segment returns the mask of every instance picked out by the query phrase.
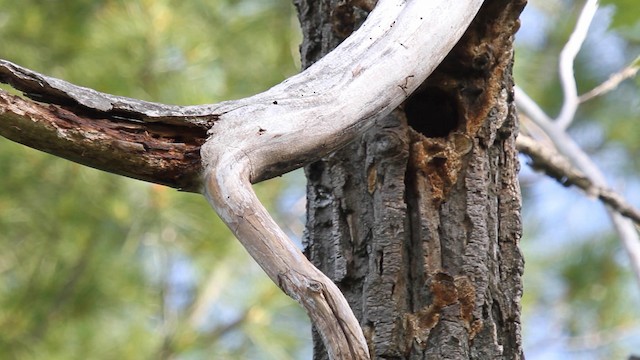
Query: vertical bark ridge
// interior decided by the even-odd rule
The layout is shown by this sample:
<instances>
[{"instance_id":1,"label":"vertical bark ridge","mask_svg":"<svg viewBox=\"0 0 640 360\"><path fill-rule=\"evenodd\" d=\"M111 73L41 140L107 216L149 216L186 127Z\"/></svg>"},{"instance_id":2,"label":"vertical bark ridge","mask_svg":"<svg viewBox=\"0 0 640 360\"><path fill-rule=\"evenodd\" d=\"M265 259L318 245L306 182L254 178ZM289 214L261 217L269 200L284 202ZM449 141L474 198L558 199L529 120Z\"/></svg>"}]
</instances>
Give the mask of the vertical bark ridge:
<instances>
[{"instance_id":1,"label":"vertical bark ridge","mask_svg":"<svg viewBox=\"0 0 640 360\"><path fill-rule=\"evenodd\" d=\"M521 233L519 189L516 176L519 168L515 146L517 126L512 90L512 41L524 1L495 0L487 2L461 42L405 105L377 124L358 140L323 160L306 167L308 204L305 237L306 255L339 286L362 324L373 359L522 359L519 301L522 293L521 276L524 264L518 246ZM346 17L335 17L336 8L344 12L345 1L324 0L320 1L296 0L305 40L301 48L303 67L308 66L339 43L345 36L335 22ZM315 359L328 359L317 336L313 350ZM356 28L366 14L354 7L352 20Z\"/></svg>"}]
</instances>

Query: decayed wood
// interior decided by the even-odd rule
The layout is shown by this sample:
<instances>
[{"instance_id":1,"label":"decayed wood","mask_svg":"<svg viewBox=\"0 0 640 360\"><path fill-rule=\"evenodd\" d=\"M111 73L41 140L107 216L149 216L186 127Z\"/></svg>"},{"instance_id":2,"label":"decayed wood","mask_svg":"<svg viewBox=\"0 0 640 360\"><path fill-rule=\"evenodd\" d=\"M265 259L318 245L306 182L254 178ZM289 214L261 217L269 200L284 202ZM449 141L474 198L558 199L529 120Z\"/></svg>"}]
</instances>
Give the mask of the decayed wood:
<instances>
[{"instance_id":1,"label":"decayed wood","mask_svg":"<svg viewBox=\"0 0 640 360\"><path fill-rule=\"evenodd\" d=\"M153 123L143 123L122 118L94 118L73 112L58 105L40 104L0 91L0 136L17 142L82 164L113 173L173 187L184 191L201 192L202 166L200 155L200 148L207 138L206 130L198 127L173 124Z\"/></svg>"},{"instance_id":2,"label":"decayed wood","mask_svg":"<svg viewBox=\"0 0 640 360\"><path fill-rule=\"evenodd\" d=\"M482 4L482 0L462 1L437 0L431 1L380 0L358 31L348 38L335 50L306 70L263 93L244 99L212 105L182 107L151 103L104 94L41 75L5 61L0 62L0 80L26 92L28 96L39 101L55 103L72 112L92 118L103 118L148 127L157 124L200 129L210 126L208 139L201 147L205 197L268 275L286 292L304 306L321 335L332 359L369 359L366 342L358 322L338 288L308 261L290 241L269 215L255 195L249 184L273 177L311 162L345 145L371 126L374 122L394 109L416 89L442 60L460 38ZM121 145L130 150L129 157L136 157L148 150L138 141L125 140ZM83 159L83 163L92 166L111 148L97 146L92 157ZM29 147L37 143L37 139L23 140ZM125 135L113 133L112 142ZM3 121L12 121L12 117L1 114ZM59 132L59 128L52 126L47 131ZM21 141L18 131L13 140ZM46 149L56 153L62 149Z\"/></svg>"},{"instance_id":3,"label":"decayed wood","mask_svg":"<svg viewBox=\"0 0 640 360\"><path fill-rule=\"evenodd\" d=\"M0 59L0 82L9 84L14 88L21 91L27 96L39 102L63 105L77 112L97 117L147 122L158 122L183 126L190 126L208 129L212 126L217 117L215 109L216 105L183 106L169 105L151 102L103 93L92 89L75 85L63 80L46 76L7 61Z\"/></svg>"}]
</instances>

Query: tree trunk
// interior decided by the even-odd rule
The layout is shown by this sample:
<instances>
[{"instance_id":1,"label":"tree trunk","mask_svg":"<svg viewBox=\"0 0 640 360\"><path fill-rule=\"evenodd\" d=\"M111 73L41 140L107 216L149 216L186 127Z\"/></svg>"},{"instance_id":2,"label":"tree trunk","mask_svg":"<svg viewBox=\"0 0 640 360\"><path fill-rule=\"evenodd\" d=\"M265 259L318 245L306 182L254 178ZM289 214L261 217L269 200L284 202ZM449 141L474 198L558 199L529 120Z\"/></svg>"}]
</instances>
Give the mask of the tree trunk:
<instances>
[{"instance_id":1,"label":"tree trunk","mask_svg":"<svg viewBox=\"0 0 640 360\"><path fill-rule=\"evenodd\" d=\"M417 92L399 108L347 147L305 168L308 179L308 221L305 235L306 255L340 287L361 323L373 358L396 359L522 359L520 315L523 261L518 245L521 234L520 194L516 176L519 167L515 145L517 126L512 87L513 36L524 1L487 1L462 40ZM309 66L340 43L366 16L365 6L338 0L295 0L305 38L301 48L303 67ZM318 335L314 339L314 359L328 359Z\"/></svg>"}]
</instances>

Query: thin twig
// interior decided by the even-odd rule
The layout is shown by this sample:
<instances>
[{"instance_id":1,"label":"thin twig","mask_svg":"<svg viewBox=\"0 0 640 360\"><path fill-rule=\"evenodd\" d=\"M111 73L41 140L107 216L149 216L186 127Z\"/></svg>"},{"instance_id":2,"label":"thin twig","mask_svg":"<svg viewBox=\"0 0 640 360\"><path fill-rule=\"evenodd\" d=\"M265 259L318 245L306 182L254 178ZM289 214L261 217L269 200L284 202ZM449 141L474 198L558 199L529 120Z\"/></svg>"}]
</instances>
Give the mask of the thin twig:
<instances>
[{"instance_id":1,"label":"thin twig","mask_svg":"<svg viewBox=\"0 0 640 360\"><path fill-rule=\"evenodd\" d=\"M563 156L553 149L544 146L529 136L519 135L516 142L517 149L531 158L532 162L531 166L542 171L565 186L575 186L581 189L589 196L596 197L619 213L640 225L640 211L626 201L621 195L610 189L596 185L581 171L577 169Z\"/></svg>"},{"instance_id":2,"label":"thin twig","mask_svg":"<svg viewBox=\"0 0 640 360\"><path fill-rule=\"evenodd\" d=\"M586 93L579 97L579 103L583 103L592 99L596 97L607 93L617 88L621 82L627 79L635 77L640 69L640 56L634 60L634 62L626 67L620 71L611 75L607 80Z\"/></svg>"},{"instance_id":3,"label":"thin twig","mask_svg":"<svg viewBox=\"0 0 640 360\"><path fill-rule=\"evenodd\" d=\"M587 34L588 30L598 8L597 0L587 0L581 12L573 32L564 47L560 55L559 64L559 74L562 86L564 97L563 105L555 123L563 129L567 128L571 123L579 104L577 89L574 72L574 61L583 44Z\"/></svg>"}]
</instances>

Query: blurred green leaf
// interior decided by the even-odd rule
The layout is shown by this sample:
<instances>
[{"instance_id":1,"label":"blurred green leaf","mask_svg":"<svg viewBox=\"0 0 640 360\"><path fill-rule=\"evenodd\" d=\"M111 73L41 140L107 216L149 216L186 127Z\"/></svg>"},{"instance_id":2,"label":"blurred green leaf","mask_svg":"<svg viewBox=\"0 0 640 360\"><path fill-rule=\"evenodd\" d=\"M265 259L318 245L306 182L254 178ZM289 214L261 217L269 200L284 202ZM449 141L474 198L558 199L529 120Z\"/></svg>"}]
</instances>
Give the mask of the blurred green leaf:
<instances>
[{"instance_id":1,"label":"blurred green leaf","mask_svg":"<svg viewBox=\"0 0 640 360\"><path fill-rule=\"evenodd\" d=\"M638 2L635 0L601 0L602 5L613 5L615 10L611 26L615 28L626 27L630 27L640 22L640 14L638 11Z\"/></svg>"},{"instance_id":2,"label":"blurred green leaf","mask_svg":"<svg viewBox=\"0 0 640 360\"><path fill-rule=\"evenodd\" d=\"M0 342L0 359L73 359L208 358L243 359L246 353L258 354L254 359L270 359L272 354L306 352L311 332L305 315L293 301L280 293L242 249L202 197L103 173L0 139ZM208 103L250 95L264 90L298 71L297 48L299 40L292 5L286 0L197 0L182 2L163 0L20 0L0 0L0 56L38 71L102 91L166 103L185 104ZM263 201L275 202L282 187L276 180L255 187ZM281 325L277 313L290 313L290 323ZM262 353L256 348L268 343L275 353ZM261 342L254 342L249 330L263 333ZM228 331L218 332L236 319L243 320ZM247 312L263 314L259 316L238 317Z\"/></svg>"}]
</instances>

